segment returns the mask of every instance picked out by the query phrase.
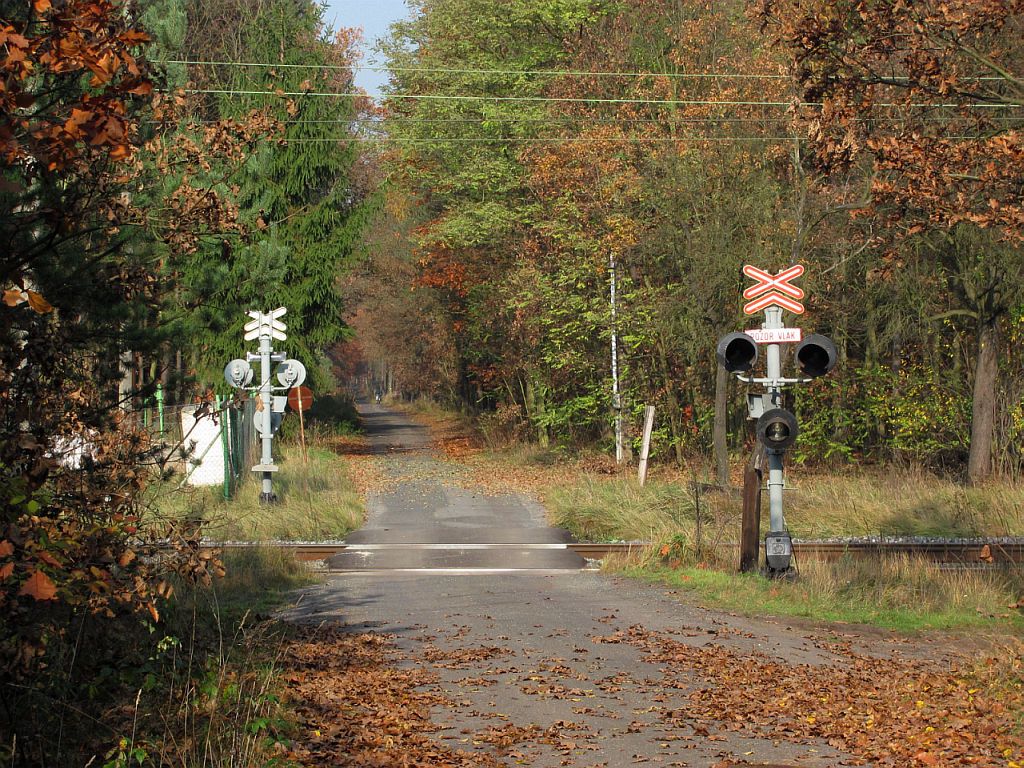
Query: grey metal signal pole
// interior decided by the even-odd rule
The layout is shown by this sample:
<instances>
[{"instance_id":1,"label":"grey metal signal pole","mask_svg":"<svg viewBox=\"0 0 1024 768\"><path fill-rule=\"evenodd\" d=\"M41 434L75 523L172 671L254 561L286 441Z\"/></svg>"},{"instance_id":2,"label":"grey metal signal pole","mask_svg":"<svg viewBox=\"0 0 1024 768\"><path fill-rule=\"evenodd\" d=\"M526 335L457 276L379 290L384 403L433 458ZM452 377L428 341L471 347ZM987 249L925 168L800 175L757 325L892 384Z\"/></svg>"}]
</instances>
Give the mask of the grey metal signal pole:
<instances>
[{"instance_id":1,"label":"grey metal signal pole","mask_svg":"<svg viewBox=\"0 0 1024 768\"><path fill-rule=\"evenodd\" d=\"M769 471L768 485L769 495L770 527L771 533L783 533L785 529L783 510L783 452L769 449L767 456ZM781 407L782 379L781 344L767 344L766 357L766 371L769 382L767 388L774 407ZM765 320L762 326L765 330L785 328L782 318L782 308L774 306L765 309Z\"/></svg>"},{"instance_id":2,"label":"grey metal signal pole","mask_svg":"<svg viewBox=\"0 0 1024 768\"><path fill-rule=\"evenodd\" d=\"M273 491L272 474L277 469L273 463L272 448L273 433L272 428L272 402L271 369L273 350L272 345L271 324L264 324L261 328L259 339L259 352L261 371L260 397L263 407L260 414L263 425L261 437L261 454L260 469L262 473L261 501L267 503L276 501L276 496Z\"/></svg>"},{"instance_id":3,"label":"grey metal signal pole","mask_svg":"<svg viewBox=\"0 0 1024 768\"><path fill-rule=\"evenodd\" d=\"M835 345L826 337L814 333L802 340L800 329L786 329L781 318L783 309L802 315L804 291L790 282L805 272L803 265L797 264L774 274L748 264L743 267L743 274L758 282L743 292L743 297L750 300L743 308L747 316L763 309L765 316L761 331L734 332L725 335L718 342L716 356L720 365L748 384L759 383L768 390L763 394L748 393L748 411L750 419L757 419L757 438L766 451L769 473L770 532L765 536L765 552L769 573L788 573L792 556L792 541L785 528L783 509L783 459L785 451L793 445L799 431L795 415L782 407L782 390L786 385L806 383L831 371L837 359ZM751 544L756 541L759 516L760 478L751 484L752 470L745 475L744 525L741 547L740 568L746 570L756 563L756 554ZM794 355L802 375L792 378L783 377L781 361L781 343L798 342ZM766 344L766 377L739 375L753 369L759 358L757 343Z\"/></svg>"}]
</instances>

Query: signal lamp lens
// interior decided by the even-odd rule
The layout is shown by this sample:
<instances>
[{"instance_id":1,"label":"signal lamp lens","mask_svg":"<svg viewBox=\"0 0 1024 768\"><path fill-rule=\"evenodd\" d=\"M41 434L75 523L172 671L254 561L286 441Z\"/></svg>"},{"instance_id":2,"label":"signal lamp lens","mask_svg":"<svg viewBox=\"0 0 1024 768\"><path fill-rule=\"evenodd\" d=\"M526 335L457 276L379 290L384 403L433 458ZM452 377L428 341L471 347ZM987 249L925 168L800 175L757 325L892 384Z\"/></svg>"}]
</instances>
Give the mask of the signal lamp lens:
<instances>
[{"instance_id":1,"label":"signal lamp lens","mask_svg":"<svg viewBox=\"0 0 1024 768\"><path fill-rule=\"evenodd\" d=\"M758 440L767 448L774 451L783 451L792 446L796 439L798 432L796 417L790 412L781 408L775 408L767 411L757 420L756 431Z\"/></svg>"}]
</instances>

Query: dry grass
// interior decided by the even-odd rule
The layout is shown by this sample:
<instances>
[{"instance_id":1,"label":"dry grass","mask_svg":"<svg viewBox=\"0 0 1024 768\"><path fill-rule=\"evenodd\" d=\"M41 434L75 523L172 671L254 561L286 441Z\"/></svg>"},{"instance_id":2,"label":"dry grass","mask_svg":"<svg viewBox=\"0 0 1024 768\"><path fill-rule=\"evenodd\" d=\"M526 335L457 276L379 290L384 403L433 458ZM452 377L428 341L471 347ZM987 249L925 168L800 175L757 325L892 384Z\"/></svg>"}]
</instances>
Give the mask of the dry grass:
<instances>
[{"instance_id":1,"label":"dry grass","mask_svg":"<svg viewBox=\"0 0 1024 768\"><path fill-rule=\"evenodd\" d=\"M878 534L956 536L999 536L1024 535L1024 485L1003 481L995 481L975 487L967 487L948 480L925 474L876 473L841 476L793 472L789 479L797 488L786 495L787 521L794 534L805 538L833 536Z\"/></svg>"},{"instance_id":2,"label":"dry grass","mask_svg":"<svg viewBox=\"0 0 1024 768\"><path fill-rule=\"evenodd\" d=\"M793 486L785 492L785 520L795 538L812 538L883 535L967 537L1024 536L1024 486L999 480L977 487L967 487L929 475L863 474L844 476L794 472L786 478ZM693 536L698 504L701 510L704 540L737 540L742 501L739 492L712 491L666 474L651 480L643 489L630 477L585 473L576 475L570 482L564 476L540 489L554 520L585 536L597 536L602 539L633 538L644 531ZM767 499L763 500L762 522L767 524ZM653 542L666 539L652 533Z\"/></svg>"},{"instance_id":3,"label":"dry grass","mask_svg":"<svg viewBox=\"0 0 1024 768\"><path fill-rule=\"evenodd\" d=\"M161 488L154 504L156 514L172 517L188 516L204 520L204 534L219 540L309 540L338 539L359 526L364 518L364 503L357 485L350 476L348 460L321 446L309 446L307 464L299 447L287 444L281 447L280 471L274 475L274 488L280 503L269 505L259 503L260 483L256 476L247 478L234 499L224 500L219 488Z\"/></svg>"},{"instance_id":4,"label":"dry grass","mask_svg":"<svg viewBox=\"0 0 1024 768\"><path fill-rule=\"evenodd\" d=\"M544 504L550 510L554 524L567 528L584 540L603 541L626 540L665 541L683 530L695 528L694 498L682 485L665 483L649 484L642 487L634 480L583 475L575 483L548 487L543 494Z\"/></svg>"}]
</instances>

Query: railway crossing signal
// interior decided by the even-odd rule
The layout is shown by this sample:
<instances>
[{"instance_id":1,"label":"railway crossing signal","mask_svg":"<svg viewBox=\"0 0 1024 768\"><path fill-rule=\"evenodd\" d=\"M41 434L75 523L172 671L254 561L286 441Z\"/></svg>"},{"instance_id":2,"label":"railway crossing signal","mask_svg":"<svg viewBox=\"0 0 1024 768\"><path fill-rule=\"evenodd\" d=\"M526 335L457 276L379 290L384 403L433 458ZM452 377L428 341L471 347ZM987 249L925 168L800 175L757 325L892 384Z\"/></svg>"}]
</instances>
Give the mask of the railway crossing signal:
<instances>
[{"instance_id":1,"label":"railway crossing signal","mask_svg":"<svg viewBox=\"0 0 1024 768\"><path fill-rule=\"evenodd\" d=\"M274 339L283 341L287 339L286 331L287 327L283 322L277 319L287 313L286 308L282 307L267 313L256 311L248 311L248 316L253 319L244 325L244 340L248 341L256 339L264 335L268 335Z\"/></svg>"},{"instance_id":2,"label":"railway crossing signal","mask_svg":"<svg viewBox=\"0 0 1024 768\"><path fill-rule=\"evenodd\" d=\"M255 426L260 435L262 448L260 463L252 467L252 471L262 473L262 483L260 499L262 503L273 503L278 499L273 490L272 476L279 468L273 463L272 440L283 418L283 413L288 399L286 395L273 393L290 390L302 384L306 376L306 369L300 361L286 358L284 353L274 352L272 341L287 339L285 324L279 320L287 311L284 306L268 312L250 311L246 314L252 319L244 327L244 340L249 341L259 338L259 353L247 353L246 359L236 359L227 364L224 373L227 383L233 387L259 393L257 414ZM254 376L250 362L260 362L260 380L257 386L251 386ZM273 386L271 378L271 367L278 363L277 378L280 386Z\"/></svg>"},{"instance_id":3,"label":"railway crossing signal","mask_svg":"<svg viewBox=\"0 0 1024 768\"><path fill-rule=\"evenodd\" d=\"M747 288L743 293L744 298L750 300L744 307L745 314L754 314L774 305L798 314L804 313L804 306L797 300L805 298L804 290L788 282L803 275L805 268L798 264L775 275L749 265L743 266L743 273L757 281L755 285Z\"/></svg>"},{"instance_id":4,"label":"railway crossing signal","mask_svg":"<svg viewBox=\"0 0 1024 768\"><path fill-rule=\"evenodd\" d=\"M831 371L837 362L836 348L831 340L819 334L804 336L800 328L786 328L782 321L783 310L803 315L805 292L790 282L805 274L804 265L796 264L775 274L750 265L744 265L742 272L757 282L743 291L744 313L750 315L763 311L765 319L760 329L726 334L717 343L716 356L720 365L746 383L765 386L765 393L748 393L748 417L756 420L756 437L766 451L769 468L770 531L764 539L768 574L780 574L789 570L792 554L792 542L783 517L783 455L797 440L799 429L795 415L783 407L783 388L790 385L806 383ZM782 344L795 343L794 360L802 376L785 378L782 371ZM745 509L743 541L751 538L756 542L759 510L750 522ZM761 345L766 346L766 377L743 375L753 370L759 359ZM741 552L741 568L751 559L756 564L756 546L752 546L752 554ZM753 537L748 537L747 526L753 526Z\"/></svg>"}]
</instances>

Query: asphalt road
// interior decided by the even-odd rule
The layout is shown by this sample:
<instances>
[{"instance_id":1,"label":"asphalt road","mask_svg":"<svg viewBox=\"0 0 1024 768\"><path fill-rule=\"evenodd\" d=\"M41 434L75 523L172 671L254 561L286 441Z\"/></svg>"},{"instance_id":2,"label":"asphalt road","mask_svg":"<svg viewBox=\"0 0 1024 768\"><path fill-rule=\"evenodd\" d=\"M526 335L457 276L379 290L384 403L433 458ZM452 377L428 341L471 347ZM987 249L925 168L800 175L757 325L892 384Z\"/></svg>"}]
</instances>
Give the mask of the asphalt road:
<instances>
[{"instance_id":1,"label":"asphalt road","mask_svg":"<svg viewBox=\"0 0 1024 768\"><path fill-rule=\"evenodd\" d=\"M375 451L383 455L393 482L388 490L370 497L367 526L348 539L361 547L332 559L331 568L344 570L303 593L286 615L294 621L343 623L354 630L393 633L407 664L432 668L439 675L439 688L454 705L433 712L434 721L447 727L441 736L460 747L500 754L509 765L556 766L623 766L641 763L688 766L739 765L837 766L848 759L818 741L794 742L768 728L756 736L739 734L724 711L720 717L688 716L689 694L710 684L697 672L669 665L635 639L647 632L685 648L721 651L730 657L781 660L787 664L832 665L849 662L835 655L819 633L777 622L748 620L687 605L665 590L587 570L577 556L562 548L567 534L547 526L537 501L517 495L489 496L453 482L453 466L431 453L428 433L401 415L371 404L362 410ZM510 748L478 734L511 732L531 728L536 737Z\"/></svg>"}]
</instances>

